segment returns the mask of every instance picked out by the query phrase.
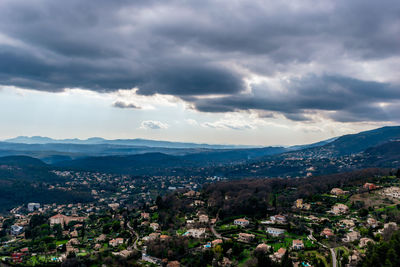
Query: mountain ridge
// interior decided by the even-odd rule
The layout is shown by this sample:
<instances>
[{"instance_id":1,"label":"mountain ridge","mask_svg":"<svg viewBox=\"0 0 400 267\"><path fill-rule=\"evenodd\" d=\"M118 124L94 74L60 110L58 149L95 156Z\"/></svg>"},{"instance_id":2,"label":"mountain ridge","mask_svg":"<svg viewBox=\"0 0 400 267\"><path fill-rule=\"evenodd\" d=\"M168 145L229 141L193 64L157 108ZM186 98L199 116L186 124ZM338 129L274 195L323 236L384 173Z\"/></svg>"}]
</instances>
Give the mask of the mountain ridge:
<instances>
[{"instance_id":1,"label":"mountain ridge","mask_svg":"<svg viewBox=\"0 0 400 267\"><path fill-rule=\"evenodd\" d=\"M12 143L35 144L88 144L86 145L105 144L117 145L138 146L160 147L171 148L200 148L219 149L223 149L258 148L262 146L240 145L233 145L197 143L187 142L178 142L159 140L153 140L140 138L128 139L114 139L110 140L99 137L92 137L85 139L80 139L76 138L70 139L55 139L47 137L39 136L18 136L18 137L7 139L2 142Z\"/></svg>"}]
</instances>

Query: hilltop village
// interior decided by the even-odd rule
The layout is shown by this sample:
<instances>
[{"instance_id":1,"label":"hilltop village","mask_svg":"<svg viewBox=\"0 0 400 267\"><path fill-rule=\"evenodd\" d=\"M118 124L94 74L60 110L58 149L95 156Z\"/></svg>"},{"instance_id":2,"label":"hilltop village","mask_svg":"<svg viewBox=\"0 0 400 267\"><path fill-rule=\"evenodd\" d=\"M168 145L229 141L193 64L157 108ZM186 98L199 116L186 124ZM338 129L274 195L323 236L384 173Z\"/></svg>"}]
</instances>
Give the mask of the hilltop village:
<instances>
[{"instance_id":1,"label":"hilltop village","mask_svg":"<svg viewBox=\"0 0 400 267\"><path fill-rule=\"evenodd\" d=\"M162 182L158 191L150 186L151 179L145 182L132 181L127 177L95 173L60 172L56 174L71 178L64 184L53 185L59 189L72 190L77 184L86 186L96 201L85 203L55 204L47 203L26 203L15 208L0 218L0 259L4 264L34 266L76 263L94 266L101 263L108 265L134 264L139 265L180 266L357 266L365 257L368 247L380 242L389 240L398 229L400 221L400 180L395 176L371 176L361 184L350 184L331 188L327 191L304 198L296 198L286 209L278 204L282 196L289 195L298 188L286 188L275 193L274 197L268 200L271 204L264 207L258 203L250 204L258 210L228 212L232 194L228 191L222 196L217 196L217 191L200 190L200 185L194 180L183 180L179 183ZM245 201L259 201L249 196Z\"/></svg>"}]
</instances>

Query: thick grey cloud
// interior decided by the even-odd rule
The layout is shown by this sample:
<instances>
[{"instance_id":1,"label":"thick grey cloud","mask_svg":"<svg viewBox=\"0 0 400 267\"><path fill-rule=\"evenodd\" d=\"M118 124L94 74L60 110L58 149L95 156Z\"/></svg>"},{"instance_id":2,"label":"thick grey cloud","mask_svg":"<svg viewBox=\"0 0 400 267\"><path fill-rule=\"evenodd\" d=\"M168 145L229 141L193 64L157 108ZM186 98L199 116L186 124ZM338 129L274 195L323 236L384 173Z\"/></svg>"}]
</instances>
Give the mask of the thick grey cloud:
<instances>
[{"instance_id":1,"label":"thick grey cloud","mask_svg":"<svg viewBox=\"0 0 400 267\"><path fill-rule=\"evenodd\" d=\"M265 111L280 112L288 119L296 121L305 121L310 119L306 115L311 111L327 111L329 117L335 120L344 122L353 121L392 121L399 120L399 113L394 110L400 110L400 86L393 86L389 84L370 81L363 81L351 78L338 76L317 76L312 75L299 79L293 79L283 84L285 90L278 91L268 87L268 84L261 84L254 86L252 93L221 97L215 97L211 99L201 99L193 100L196 109L206 112L222 112L242 110L260 110ZM379 103L387 103L382 105Z\"/></svg>"},{"instance_id":2,"label":"thick grey cloud","mask_svg":"<svg viewBox=\"0 0 400 267\"><path fill-rule=\"evenodd\" d=\"M157 93L174 95L194 104L198 110L209 112L223 112L251 109L278 112L291 120L304 121L309 119L308 114L320 110L327 111L332 119L341 121L378 120L384 116L380 102L391 102L390 108L396 107L399 98L398 87L387 82L374 82L375 78L362 80L353 77L355 71L346 73L337 62L375 62L400 57L400 3L396 0L368 1L361 0L315 1L310 0L300 1L209 1L143 0L135 1L119 0L113 1L99 0L95 1L3 0L0 4L0 84L55 92L76 87L102 92L106 92L137 87L139 94L150 95ZM290 84L281 84L287 90L283 92L269 84L253 86L249 94L244 81L253 75L274 78L283 73L290 78ZM297 72L291 68L297 64L323 67L328 74L312 73L316 69L310 68L310 75L296 80ZM197 98L201 95L225 95L217 98ZM361 114L363 109L370 112Z\"/></svg>"}]
</instances>

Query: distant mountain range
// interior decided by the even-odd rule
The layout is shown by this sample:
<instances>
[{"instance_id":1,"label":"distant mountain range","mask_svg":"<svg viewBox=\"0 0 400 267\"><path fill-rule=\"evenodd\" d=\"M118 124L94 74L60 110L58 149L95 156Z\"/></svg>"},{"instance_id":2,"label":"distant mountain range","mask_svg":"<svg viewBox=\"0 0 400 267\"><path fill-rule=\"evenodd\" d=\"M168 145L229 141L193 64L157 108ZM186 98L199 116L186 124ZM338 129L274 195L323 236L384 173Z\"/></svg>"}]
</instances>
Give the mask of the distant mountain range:
<instances>
[{"instance_id":1,"label":"distant mountain range","mask_svg":"<svg viewBox=\"0 0 400 267\"><path fill-rule=\"evenodd\" d=\"M292 174L300 171L304 172L303 167L306 160L310 168L314 164L319 165L319 171L325 169L334 172L339 164L328 164L331 159L340 163L339 158L354 155L360 158L358 165L350 164L350 168L381 166L394 166L396 163L400 137L400 126L392 126L338 137L312 144L287 147L244 148L240 146L233 147L213 145L146 140L141 139L123 140L107 140L100 138L90 138L86 140L73 139L55 140L45 137L19 137L0 142L0 156L18 156L22 155L37 158L56 167L107 172L139 174L162 174L179 169L187 171L192 168L206 168L212 172L216 170L221 173L227 171L231 172L236 169L239 176L259 173L279 176L288 173ZM391 158L385 161L385 156ZM295 161L288 163L287 159Z\"/></svg>"},{"instance_id":2,"label":"distant mountain range","mask_svg":"<svg viewBox=\"0 0 400 267\"><path fill-rule=\"evenodd\" d=\"M203 144L183 142L159 141L160 140L135 139L121 139L109 140L102 138L98 137L94 137L90 138L84 140L75 138L76 139L53 139L48 137L36 136L29 137L25 136L20 136L15 138L4 140L4 142L12 143L31 144L69 144L92 145L112 145L127 146L156 147L181 149L188 148L218 149L230 149L251 148L255 148L260 146L233 145L219 145Z\"/></svg>"},{"instance_id":3,"label":"distant mountain range","mask_svg":"<svg viewBox=\"0 0 400 267\"><path fill-rule=\"evenodd\" d=\"M399 142L394 141L400 138L400 127L385 127L374 130L348 135L309 145L285 148L281 147L273 147L250 149L215 150L179 155L166 155L162 153L143 154L126 156L89 157L56 163L59 167L95 170L123 173L158 174L165 172L169 169L199 168L200 167L211 168L215 167L222 172L225 168L229 173L233 170L238 170L238 176L243 175L249 176L258 173L281 176L286 173L292 175L297 172L305 172L305 167L318 166L318 171L322 173L329 173L337 171L341 168L356 168L380 166L385 162L385 167L395 167L395 157ZM348 157L356 154L360 162L355 164L349 160L343 167L340 157ZM385 154L389 149L391 154L390 161L379 160L377 153ZM385 145L391 142L395 142L393 146ZM336 164L328 164L332 159Z\"/></svg>"},{"instance_id":4,"label":"distant mountain range","mask_svg":"<svg viewBox=\"0 0 400 267\"><path fill-rule=\"evenodd\" d=\"M23 155L38 158L47 163L51 164L63 161L75 160L89 157L104 156L125 156L149 153L161 153L174 156L183 156L191 154L198 154L197 157L208 162L212 160L219 164L228 163L230 162L235 163L264 156L268 156L296 150L320 146L333 141L334 139L327 140L311 144L286 147L281 146L271 147L258 147L239 145L217 145L175 142L140 139L126 139L108 140L97 137L90 138L85 140L77 139L66 139L58 140L47 137L35 136L31 137L21 136L0 142L0 156L10 156Z\"/></svg>"}]
</instances>

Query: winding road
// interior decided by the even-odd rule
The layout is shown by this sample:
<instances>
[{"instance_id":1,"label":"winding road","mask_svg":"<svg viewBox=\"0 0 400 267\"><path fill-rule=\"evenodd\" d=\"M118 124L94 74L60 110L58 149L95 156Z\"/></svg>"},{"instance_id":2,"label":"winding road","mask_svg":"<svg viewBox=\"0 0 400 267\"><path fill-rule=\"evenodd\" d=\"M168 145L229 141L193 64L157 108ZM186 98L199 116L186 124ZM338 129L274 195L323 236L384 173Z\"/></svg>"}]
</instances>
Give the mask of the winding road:
<instances>
[{"instance_id":1,"label":"winding road","mask_svg":"<svg viewBox=\"0 0 400 267\"><path fill-rule=\"evenodd\" d=\"M337 263L336 256L334 249L335 248L330 248L330 250L332 258L332 267L337 267Z\"/></svg>"},{"instance_id":2,"label":"winding road","mask_svg":"<svg viewBox=\"0 0 400 267\"><path fill-rule=\"evenodd\" d=\"M137 247L137 243L139 239L139 235L138 234L133 228L133 226L132 228L129 221L127 224L128 227L131 232L131 234L136 236L136 238L133 244L133 248L138 251L140 251Z\"/></svg>"},{"instance_id":3,"label":"winding road","mask_svg":"<svg viewBox=\"0 0 400 267\"><path fill-rule=\"evenodd\" d=\"M334 249L335 248L330 248L323 244L319 242L314 238L313 233L313 229L306 227L310 232L309 236L308 234L308 239L309 239L317 243L323 247L330 250L331 255L332 259L332 267L337 267L337 262L336 255Z\"/></svg>"}]
</instances>

